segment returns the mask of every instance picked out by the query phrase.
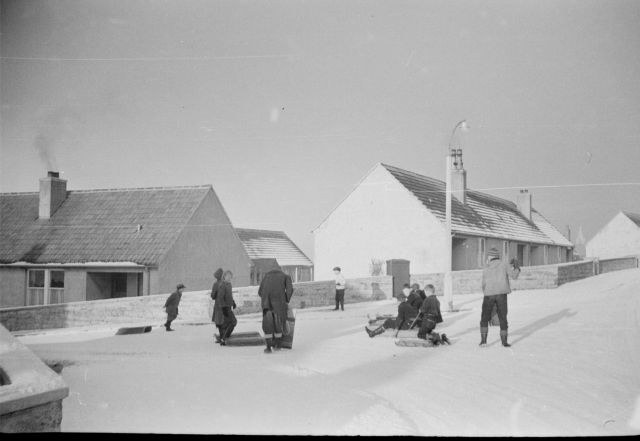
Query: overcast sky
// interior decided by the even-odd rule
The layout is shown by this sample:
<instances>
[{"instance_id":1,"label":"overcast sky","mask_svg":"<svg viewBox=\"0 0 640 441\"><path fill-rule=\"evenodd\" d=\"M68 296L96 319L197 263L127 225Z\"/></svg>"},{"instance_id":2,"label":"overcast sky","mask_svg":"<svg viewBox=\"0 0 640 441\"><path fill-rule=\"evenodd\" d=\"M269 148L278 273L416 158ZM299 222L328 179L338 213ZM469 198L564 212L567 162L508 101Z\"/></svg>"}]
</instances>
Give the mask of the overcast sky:
<instances>
[{"instance_id":1,"label":"overcast sky","mask_svg":"<svg viewBox=\"0 0 640 441\"><path fill-rule=\"evenodd\" d=\"M49 167L61 171L71 189L213 184L235 226L283 230L313 257L312 231L376 163L383 162L444 180L444 157L450 132L458 121L466 118L472 129L462 137L469 186L477 189L508 188L490 192L515 201L518 187L531 187L534 206L563 232L582 226L587 239L620 210L640 212L640 185L590 185L640 182L640 1L450 1L353 0L225 1L155 0L43 1L2 1L0 94L1 110L0 192L34 191Z\"/></svg>"}]
</instances>

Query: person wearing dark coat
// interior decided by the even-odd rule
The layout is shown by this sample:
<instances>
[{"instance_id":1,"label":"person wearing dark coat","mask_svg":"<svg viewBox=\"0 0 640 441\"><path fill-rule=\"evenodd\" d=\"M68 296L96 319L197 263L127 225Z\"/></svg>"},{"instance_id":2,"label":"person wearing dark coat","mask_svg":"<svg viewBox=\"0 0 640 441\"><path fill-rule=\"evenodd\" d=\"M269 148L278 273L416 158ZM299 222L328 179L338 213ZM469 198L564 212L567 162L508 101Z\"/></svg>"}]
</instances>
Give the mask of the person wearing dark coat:
<instances>
[{"instance_id":1,"label":"person wearing dark coat","mask_svg":"<svg viewBox=\"0 0 640 441\"><path fill-rule=\"evenodd\" d=\"M215 281L212 287L210 295L212 300L214 301L214 306L212 316L212 320L215 325L216 308L220 309L220 302L216 302L218 290L218 288L222 281L222 277L224 272L222 268L218 268L214 274ZM220 327L216 323L216 327L218 330L218 335L221 335Z\"/></svg>"},{"instance_id":2,"label":"person wearing dark coat","mask_svg":"<svg viewBox=\"0 0 640 441\"><path fill-rule=\"evenodd\" d=\"M165 303L164 307L167 313L167 320L164 326L167 331L175 331L171 327L171 322L177 318L178 314L178 306L181 300L182 292L185 286L181 283L176 286L176 291L170 294Z\"/></svg>"},{"instance_id":3,"label":"person wearing dark coat","mask_svg":"<svg viewBox=\"0 0 640 441\"><path fill-rule=\"evenodd\" d=\"M395 319L391 318L387 319L384 323L374 330L369 330L369 328L365 327L367 334L372 338L380 334L384 333L386 329L393 329L406 330L410 327L414 320L418 315L418 308L420 303L415 300L421 297L416 293L412 293L407 296L405 301L401 302L398 306L398 314Z\"/></svg>"},{"instance_id":4,"label":"person wearing dark coat","mask_svg":"<svg viewBox=\"0 0 640 441\"><path fill-rule=\"evenodd\" d=\"M214 305L214 316L213 318L220 331L220 339L219 343L222 345L226 345L226 340L231 336L234 329L237 324L237 320L232 310L237 307L232 295L232 287L231 282L233 275L231 271L227 270L224 273L222 280L218 285L216 295L216 302Z\"/></svg>"},{"instance_id":5,"label":"person wearing dark coat","mask_svg":"<svg viewBox=\"0 0 640 441\"><path fill-rule=\"evenodd\" d=\"M265 334L266 348L264 353L271 353L273 348L279 351L282 336L286 331L286 325L288 305L293 293L293 287L291 277L280 270L273 270L266 273L259 287L258 294L261 299L261 305L263 313L262 327Z\"/></svg>"},{"instance_id":6,"label":"person wearing dark coat","mask_svg":"<svg viewBox=\"0 0 640 441\"><path fill-rule=\"evenodd\" d=\"M421 326L418 333L418 338L427 339L431 340L436 345L443 343L451 344L445 333L441 335L433 332L437 324L443 322L440 307L440 303L435 294L435 287L430 284L425 287L427 295L419 310L423 317Z\"/></svg>"},{"instance_id":7,"label":"person wearing dark coat","mask_svg":"<svg viewBox=\"0 0 640 441\"><path fill-rule=\"evenodd\" d=\"M517 279L519 275L520 271L519 263L517 259L511 259L510 263L501 260L498 249L492 247L487 254L488 262L483 270L482 279L483 300L480 324L481 338L480 347L486 346L488 331L488 325L492 315L492 311L495 305L497 311L500 327L500 335L503 347L511 347L507 340L508 335L507 306L507 296L511 291L509 278Z\"/></svg>"}]
</instances>

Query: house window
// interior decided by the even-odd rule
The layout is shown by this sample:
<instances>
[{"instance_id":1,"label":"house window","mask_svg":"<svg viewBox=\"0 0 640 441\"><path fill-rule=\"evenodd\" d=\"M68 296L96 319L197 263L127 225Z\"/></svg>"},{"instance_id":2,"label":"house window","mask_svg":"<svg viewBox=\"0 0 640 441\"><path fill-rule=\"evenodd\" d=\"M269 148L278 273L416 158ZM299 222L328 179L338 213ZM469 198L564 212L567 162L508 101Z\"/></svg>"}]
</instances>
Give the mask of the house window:
<instances>
[{"instance_id":1,"label":"house window","mask_svg":"<svg viewBox=\"0 0 640 441\"><path fill-rule=\"evenodd\" d=\"M47 270L40 269L36 270L28 270L27 305L46 305L51 304L64 303L64 271L56 270Z\"/></svg>"},{"instance_id":2,"label":"house window","mask_svg":"<svg viewBox=\"0 0 640 441\"><path fill-rule=\"evenodd\" d=\"M28 270L28 275L27 305L44 305L45 278L45 270Z\"/></svg>"},{"instance_id":3,"label":"house window","mask_svg":"<svg viewBox=\"0 0 640 441\"><path fill-rule=\"evenodd\" d=\"M484 266L485 262L485 239L483 238L479 238L478 256L479 266L481 268Z\"/></svg>"},{"instance_id":4,"label":"house window","mask_svg":"<svg viewBox=\"0 0 640 441\"><path fill-rule=\"evenodd\" d=\"M509 258L509 242L507 241L503 241L503 259L505 259L505 260Z\"/></svg>"}]
</instances>

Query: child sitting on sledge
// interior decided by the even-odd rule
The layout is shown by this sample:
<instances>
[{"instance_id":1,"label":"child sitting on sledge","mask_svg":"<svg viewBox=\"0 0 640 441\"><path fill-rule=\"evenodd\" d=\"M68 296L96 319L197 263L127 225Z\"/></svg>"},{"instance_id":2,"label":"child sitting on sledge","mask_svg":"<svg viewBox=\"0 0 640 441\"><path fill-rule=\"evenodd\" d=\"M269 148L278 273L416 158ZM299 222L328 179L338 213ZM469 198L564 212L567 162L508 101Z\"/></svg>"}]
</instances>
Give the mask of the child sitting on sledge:
<instances>
[{"instance_id":1,"label":"child sitting on sledge","mask_svg":"<svg viewBox=\"0 0 640 441\"><path fill-rule=\"evenodd\" d=\"M440 303L435 294L435 289L433 285L429 284L425 286L426 298L420 307L420 313L422 316L422 322L417 336L422 339L429 340L435 345L438 345L444 343L451 344L445 333L441 335L433 331L436 327L437 323L442 323L443 321L440 309Z\"/></svg>"},{"instance_id":2,"label":"child sitting on sledge","mask_svg":"<svg viewBox=\"0 0 640 441\"><path fill-rule=\"evenodd\" d=\"M380 334L384 333L386 329L399 329L404 330L408 329L418 315L418 310L420 303L420 296L416 293L412 293L409 284L405 284L403 289L404 299L398 306L398 315L395 319L391 318L387 319L381 326L372 331L365 327L367 334L372 338Z\"/></svg>"}]
</instances>

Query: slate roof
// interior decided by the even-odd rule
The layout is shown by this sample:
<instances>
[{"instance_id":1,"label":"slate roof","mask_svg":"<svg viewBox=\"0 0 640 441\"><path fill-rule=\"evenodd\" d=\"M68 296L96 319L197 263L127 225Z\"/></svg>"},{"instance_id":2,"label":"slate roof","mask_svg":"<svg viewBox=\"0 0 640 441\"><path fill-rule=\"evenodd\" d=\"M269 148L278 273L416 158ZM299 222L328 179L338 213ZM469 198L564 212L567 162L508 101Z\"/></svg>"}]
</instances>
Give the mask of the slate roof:
<instances>
[{"instance_id":1,"label":"slate roof","mask_svg":"<svg viewBox=\"0 0 640 441\"><path fill-rule=\"evenodd\" d=\"M10 193L0 194L0 263L6 264L19 262L42 263L132 262L143 265L156 265L171 247L208 192L212 190L211 186L191 187L122 189L68 191L66 199L49 220L38 220L39 193Z\"/></svg>"},{"instance_id":2,"label":"slate roof","mask_svg":"<svg viewBox=\"0 0 640 441\"><path fill-rule=\"evenodd\" d=\"M513 202L484 193L468 189L466 195L466 205L452 197L452 231L456 233L521 241L541 244L558 245L570 247L574 245L554 227L536 210L532 209L532 220L530 221L522 215ZM385 164L380 164L444 224L445 220L446 199L445 182Z\"/></svg>"},{"instance_id":3,"label":"slate roof","mask_svg":"<svg viewBox=\"0 0 640 441\"><path fill-rule=\"evenodd\" d=\"M278 231L236 228L238 235L251 259L256 259L275 258L280 266L313 266L312 262L295 244L284 232Z\"/></svg>"},{"instance_id":4,"label":"slate roof","mask_svg":"<svg viewBox=\"0 0 640 441\"><path fill-rule=\"evenodd\" d=\"M623 212L625 215L626 216L639 227L640 227L640 215L638 214L633 213L629 212Z\"/></svg>"}]
</instances>

